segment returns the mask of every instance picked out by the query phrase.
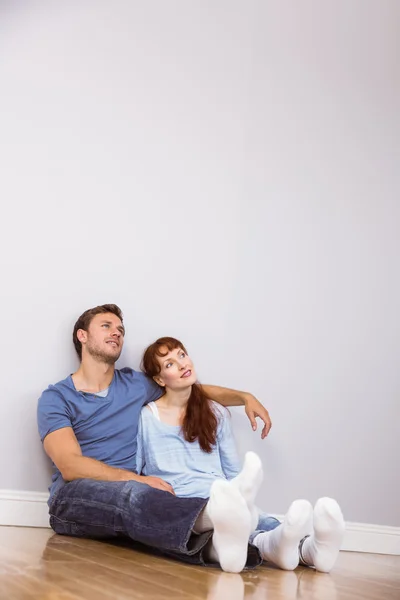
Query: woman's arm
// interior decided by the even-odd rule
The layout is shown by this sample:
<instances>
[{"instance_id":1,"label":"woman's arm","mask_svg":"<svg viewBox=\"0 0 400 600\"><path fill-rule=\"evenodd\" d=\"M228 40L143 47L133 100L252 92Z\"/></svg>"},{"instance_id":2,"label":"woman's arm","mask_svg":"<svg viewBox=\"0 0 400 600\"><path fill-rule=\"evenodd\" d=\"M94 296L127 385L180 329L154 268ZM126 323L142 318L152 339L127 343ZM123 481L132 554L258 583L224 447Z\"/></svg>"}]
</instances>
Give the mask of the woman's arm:
<instances>
[{"instance_id":1,"label":"woman's arm","mask_svg":"<svg viewBox=\"0 0 400 600\"><path fill-rule=\"evenodd\" d=\"M241 466L233 433L231 423L231 417L228 410L224 408L217 408L216 411L219 422L218 427L217 439L221 465L223 472L228 480L232 479L241 471Z\"/></svg>"},{"instance_id":2,"label":"woman's arm","mask_svg":"<svg viewBox=\"0 0 400 600\"><path fill-rule=\"evenodd\" d=\"M250 421L254 432L257 428L256 417L260 418L264 423L261 438L264 439L268 434L272 425L270 417L266 408L259 402L255 396L249 393L235 390L218 386L206 385L202 385L207 397L225 406L245 406L245 411Z\"/></svg>"}]
</instances>

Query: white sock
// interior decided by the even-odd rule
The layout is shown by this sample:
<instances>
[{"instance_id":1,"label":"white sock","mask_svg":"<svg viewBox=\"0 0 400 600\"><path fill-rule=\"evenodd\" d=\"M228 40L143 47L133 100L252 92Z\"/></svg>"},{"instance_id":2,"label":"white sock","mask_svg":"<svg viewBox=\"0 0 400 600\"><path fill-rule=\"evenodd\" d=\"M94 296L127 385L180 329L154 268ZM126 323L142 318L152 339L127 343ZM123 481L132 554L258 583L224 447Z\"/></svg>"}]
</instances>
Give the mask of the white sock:
<instances>
[{"instance_id":1,"label":"white sock","mask_svg":"<svg viewBox=\"0 0 400 600\"><path fill-rule=\"evenodd\" d=\"M293 570L299 565L299 542L312 530L312 516L313 512L312 505L306 500L296 500L291 504L282 524L272 531L264 532L257 535L253 541L253 543L259 550L263 559L285 570Z\"/></svg>"},{"instance_id":2,"label":"white sock","mask_svg":"<svg viewBox=\"0 0 400 600\"><path fill-rule=\"evenodd\" d=\"M251 531L255 531L257 527L259 516L259 512L255 505L255 499L261 485L263 478L263 469L261 460L257 454L251 451L246 453L242 470L237 476L230 481L231 484L238 488L240 492L246 501L247 505L252 517Z\"/></svg>"},{"instance_id":3,"label":"white sock","mask_svg":"<svg viewBox=\"0 0 400 600\"><path fill-rule=\"evenodd\" d=\"M317 502L314 509L314 531L312 535L304 540L300 548L301 561L308 566L313 566L319 571L329 573L333 567L337 559L345 532L345 522L340 508L337 502L330 498L320 498Z\"/></svg>"},{"instance_id":4,"label":"white sock","mask_svg":"<svg viewBox=\"0 0 400 600\"><path fill-rule=\"evenodd\" d=\"M257 526L259 517L259 512L254 503L257 494L263 479L263 469L261 460L256 453L250 451L246 453L242 470L238 475L229 482L232 486L238 489L245 500L252 517L251 531L255 530ZM209 514L208 503L197 519L193 529L194 533L202 533L213 529L213 525Z\"/></svg>"},{"instance_id":5,"label":"white sock","mask_svg":"<svg viewBox=\"0 0 400 600\"><path fill-rule=\"evenodd\" d=\"M193 532L199 534L213 529L213 524L209 515L209 511L208 508L209 504L208 502L199 515L197 519L193 528Z\"/></svg>"},{"instance_id":6,"label":"white sock","mask_svg":"<svg viewBox=\"0 0 400 600\"><path fill-rule=\"evenodd\" d=\"M235 573L241 572L246 564L248 548L248 541L251 530L251 516L245 500L237 489L228 482L223 480L217 480L211 485L210 498L206 508L206 512L212 523L214 532L208 554L210 559L219 563L224 571Z\"/></svg>"}]
</instances>

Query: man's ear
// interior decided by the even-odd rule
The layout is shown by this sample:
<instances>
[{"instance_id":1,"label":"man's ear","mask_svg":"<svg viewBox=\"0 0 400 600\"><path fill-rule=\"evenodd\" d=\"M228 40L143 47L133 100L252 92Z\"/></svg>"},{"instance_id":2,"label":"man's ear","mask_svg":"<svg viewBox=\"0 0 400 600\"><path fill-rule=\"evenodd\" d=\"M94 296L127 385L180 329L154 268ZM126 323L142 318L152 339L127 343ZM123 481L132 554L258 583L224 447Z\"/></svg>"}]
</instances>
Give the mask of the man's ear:
<instances>
[{"instance_id":1,"label":"man's ear","mask_svg":"<svg viewBox=\"0 0 400 600\"><path fill-rule=\"evenodd\" d=\"M87 341L87 331L82 329L78 329L80 330L77 330L77 339L82 343L80 344L88 342Z\"/></svg>"},{"instance_id":2,"label":"man's ear","mask_svg":"<svg viewBox=\"0 0 400 600\"><path fill-rule=\"evenodd\" d=\"M164 387L165 387L165 383L163 382L162 378L158 376L154 376L153 379L159 386Z\"/></svg>"}]
</instances>

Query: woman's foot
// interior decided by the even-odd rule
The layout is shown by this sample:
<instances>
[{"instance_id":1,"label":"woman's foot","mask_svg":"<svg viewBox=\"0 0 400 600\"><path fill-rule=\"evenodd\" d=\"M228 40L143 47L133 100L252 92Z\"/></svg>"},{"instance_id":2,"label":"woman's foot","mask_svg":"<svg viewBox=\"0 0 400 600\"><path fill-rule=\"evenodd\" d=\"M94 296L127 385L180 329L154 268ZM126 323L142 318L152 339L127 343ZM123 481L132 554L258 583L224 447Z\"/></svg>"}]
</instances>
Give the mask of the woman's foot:
<instances>
[{"instance_id":1,"label":"woman's foot","mask_svg":"<svg viewBox=\"0 0 400 600\"><path fill-rule=\"evenodd\" d=\"M320 498L317 502L314 509L314 531L311 536L307 537L300 546L300 555L301 563L307 566L313 566L318 571L327 573L331 571L337 559L343 539L345 530L345 524L342 512L338 504L334 499L328 498Z\"/></svg>"},{"instance_id":2,"label":"woman's foot","mask_svg":"<svg viewBox=\"0 0 400 600\"><path fill-rule=\"evenodd\" d=\"M312 505L306 500L296 500L291 504L282 524L275 529L271 531L260 533L254 538L253 543L259 550L263 559L284 570L293 570L299 565L299 546L300 542L312 529L312 518L313 512Z\"/></svg>"},{"instance_id":3,"label":"woman's foot","mask_svg":"<svg viewBox=\"0 0 400 600\"><path fill-rule=\"evenodd\" d=\"M249 536L251 532L251 516L246 503L239 490L226 481L217 479L211 486L210 497L206 510L213 526L214 532L208 550L208 559L219 563L224 571L238 573L242 571L247 561L248 545Z\"/></svg>"}]
</instances>

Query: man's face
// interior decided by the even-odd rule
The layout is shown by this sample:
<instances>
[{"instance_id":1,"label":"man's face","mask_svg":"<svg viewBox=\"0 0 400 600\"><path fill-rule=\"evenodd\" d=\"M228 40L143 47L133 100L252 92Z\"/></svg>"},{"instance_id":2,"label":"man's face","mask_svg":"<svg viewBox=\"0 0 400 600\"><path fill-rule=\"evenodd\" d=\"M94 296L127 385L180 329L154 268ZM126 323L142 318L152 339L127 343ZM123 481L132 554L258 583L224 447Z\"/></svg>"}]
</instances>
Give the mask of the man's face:
<instances>
[{"instance_id":1,"label":"man's face","mask_svg":"<svg viewBox=\"0 0 400 600\"><path fill-rule=\"evenodd\" d=\"M79 339L82 345L82 358L86 353L101 362L112 365L118 360L122 350L124 339L125 329L120 319L112 313L96 314L90 324L87 331L83 330L79 330Z\"/></svg>"}]
</instances>

